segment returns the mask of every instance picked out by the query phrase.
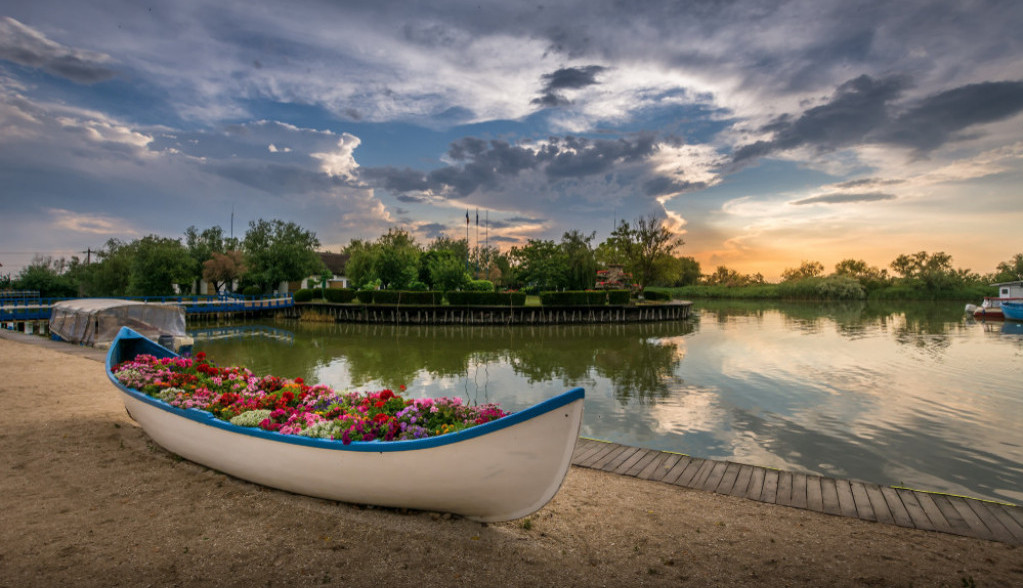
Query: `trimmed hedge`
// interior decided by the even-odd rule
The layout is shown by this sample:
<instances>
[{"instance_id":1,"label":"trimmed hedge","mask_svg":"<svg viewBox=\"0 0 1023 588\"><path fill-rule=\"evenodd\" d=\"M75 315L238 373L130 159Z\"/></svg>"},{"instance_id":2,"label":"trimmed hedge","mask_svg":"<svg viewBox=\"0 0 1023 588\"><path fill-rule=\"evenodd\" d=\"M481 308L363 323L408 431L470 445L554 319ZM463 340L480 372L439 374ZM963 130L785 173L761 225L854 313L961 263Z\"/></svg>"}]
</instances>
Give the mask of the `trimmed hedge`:
<instances>
[{"instance_id":1,"label":"trimmed hedge","mask_svg":"<svg viewBox=\"0 0 1023 588\"><path fill-rule=\"evenodd\" d=\"M672 299L672 295L670 291L648 288L643 290L643 296L646 301L669 301Z\"/></svg>"},{"instance_id":2,"label":"trimmed hedge","mask_svg":"<svg viewBox=\"0 0 1023 588\"><path fill-rule=\"evenodd\" d=\"M543 306L601 306L606 304L608 299L608 295L607 291L588 291L581 291L545 292L540 294L541 302Z\"/></svg>"},{"instance_id":3,"label":"trimmed hedge","mask_svg":"<svg viewBox=\"0 0 1023 588\"><path fill-rule=\"evenodd\" d=\"M489 306L525 306L526 294L522 292L490 292L468 291L449 291L445 295L450 305L461 306L484 305Z\"/></svg>"},{"instance_id":4,"label":"trimmed hedge","mask_svg":"<svg viewBox=\"0 0 1023 588\"><path fill-rule=\"evenodd\" d=\"M627 305L630 301L630 290L607 290L608 305Z\"/></svg>"},{"instance_id":5,"label":"trimmed hedge","mask_svg":"<svg viewBox=\"0 0 1023 588\"><path fill-rule=\"evenodd\" d=\"M384 290L362 290L357 292L356 296L361 303L368 304L390 304L413 305L440 305L442 298L442 293L437 291Z\"/></svg>"},{"instance_id":6,"label":"trimmed hedge","mask_svg":"<svg viewBox=\"0 0 1023 588\"><path fill-rule=\"evenodd\" d=\"M295 303L310 302L313 298L313 291L310 289L301 289L293 293L293 299Z\"/></svg>"},{"instance_id":7,"label":"trimmed hedge","mask_svg":"<svg viewBox=\"0 0 1023 588\"><path fill-rule=\"evenodd\" d=\"M338 303L350 303L356 298L357 290L346 288L328 288L323 291L323 297L327 302Z\"/></svg>"}]
</instances>

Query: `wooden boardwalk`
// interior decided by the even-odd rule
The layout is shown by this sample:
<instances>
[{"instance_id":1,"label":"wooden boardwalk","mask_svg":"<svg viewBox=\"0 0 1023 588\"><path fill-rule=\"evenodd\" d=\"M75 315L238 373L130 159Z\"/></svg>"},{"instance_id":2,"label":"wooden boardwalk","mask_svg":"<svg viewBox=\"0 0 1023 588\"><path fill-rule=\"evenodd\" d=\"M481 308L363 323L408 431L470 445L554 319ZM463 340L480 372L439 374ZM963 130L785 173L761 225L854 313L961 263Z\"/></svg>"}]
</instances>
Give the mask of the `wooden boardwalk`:
<instances>
[{"instance_id":1,"label":"wooden boardwalk","mask_svg":"<svg viewBox=\"0 0 1023 588\"><path fill-rule=\"evenodd\" d=\"M1023 545L1023 507L963 497L881 486L874 484L778 470L730 462L695 458L676 453L645 449L585 438L579 438L573 456L573 465L690 488L839 516L849 517L910 528L947 533L1013 544Z\"/></svg>"}]
</instances>

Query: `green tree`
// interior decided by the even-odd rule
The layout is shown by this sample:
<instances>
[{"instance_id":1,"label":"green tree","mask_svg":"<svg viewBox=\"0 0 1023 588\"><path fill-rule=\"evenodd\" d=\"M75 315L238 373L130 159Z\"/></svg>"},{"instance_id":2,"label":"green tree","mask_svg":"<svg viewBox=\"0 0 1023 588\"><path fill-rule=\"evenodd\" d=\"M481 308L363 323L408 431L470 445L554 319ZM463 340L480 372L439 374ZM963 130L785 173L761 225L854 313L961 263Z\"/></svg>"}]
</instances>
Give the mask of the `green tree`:
<instances>
[{"instance_id":1,"label":"green tree","mask_svg":"<svg viewBox=\"0 0 1023 588\"><path fill-rule=\"evenodd\" d=\"M611 263L621 263L627 272L631 273L641 287L670 282L666 278L671 268L675 251L684 245L684 240L666 227L661 219L652 216L647 218L640 218L635 221L635 228L623 220L605 242L604 259Z\"/></svg>"},{"instance_id":2,"label":"green tree","mask_svg":"<svg viewBox=\"0 0 1023 588\"><path fill-rule=\"evenodd\" d=\"M515 265L514 270L517 281L523 284L532 290L541 291L559 290L567 286L568 260L563 249L552 240L535 240L531 239L521 248L513 247L509 255Z\"/></svg>"},{"instance_id":3,"label":"green tree","mask_svg":"<svg viewBox=\"0 0 1023 588\"><path fill-rule=\"evenodd\" d=\"M794 281L809 278L813 278L822 276L824 272L824 268L823 264L817 261L807 261L803 260L799 268L787 268L782 273L782 282Z\"/></svg>"},{"instance_id":4,"label":"green tree","mask_svg":"<svg viewBox=\"0 0 1023 588\"><path fill-rule=\"evenodd\" d=\"M938 252L929 255L925 250L916 253L899 255L890 265L893 271L900 275L903 283L911 287L918 288L934 293L951 289L963 283L965 279L969 279L969 270L956 270L952 265L952 257L944 252Z\"/></svg>"},{"instance_id":5,"label":"green tree","mask_svg":"<svg viewBox=\"0 0 1023 588\"><path fill-rule=\"evenodd\" d=\"M349 257L345 267L345 274L356 288L361 288L378 279L375 270L378 249L375 244L358 239L353 239L344 249L342 253Z\"/></svg>"},{"instance_id":6,"label":"green tree","mask_svg":"<svg viewBox=\"0 0 1023 588\"><path fill-rule=\"evenodd\" d=\"M567 264L565 275L565 286L571 290L583 290L593 288L596 282L597 262L591 243L595 236L593 232L588 237L575 230L564 232L560 246Z\"/></svg>"},{"instance_id":7,"label":"green tree","mask_svg":"<svg viewBox=\"0 0 1023 588\"><path fill-rule=\"evenodd\" d=\"M375 272L384 287L395 289L407 289L411 283L418 278L419 257L422 252L412 235L405 230L392 228L384 235L380 237L377 243L377 253L375 261Z\"/></svg>"},{"instance_id":8,"label":"green tree","mask_svg":"<svg viewBox=\"0 0 1023 588\"><path fill-rule=\"evenodd\" d=\"M81 270L79 281L82 288L81 295L90 297L109 296L128 296L131 271L131 260L133 249L130 245L117 239L112 238L107 241L102 249L96 252L97 261L86 266Z\"/></svg>"},{"instance_id":9,"label":"green tree","mask_svg":"<svg viewBox=\"0 0 1023 588\"><path fill-rule=\"evenodd\" d=\"M194 280L198 280L203 278L206 263L212 259L215 254L224 254L229 251L237 250L239 246L238 240L234 238L225 238L223 230L220 226L209 227L200 232L195 226L189 226L185 232L185 245L193 262ZM224 261L222 258L217 265L222 266Z\"/></svg>"},{"instance_id":10,"label":"green tree","mask_svg":"<svg viewBox=\"0 0 1023 588\"><path fill-rule=\"evenodd\" d=\"M888 277L887 270L871 266L866 261L853 259L849 258L841 261L836 264L834 274L832 275L849 277L858 280L862 286L869 291L878 289L886 285L888 281Z\"/></svg>"},{"instance_id":11,"label":"green tree","mask_svg":"<svg viewBox=\"0 0 1023 588\"><path fill-rule=\"evenodd\" d=\"M259 285L263 292L269 292L282 282L298 281L313 275L321 275L325 269L324 264L315 250L321 245L315 234L302 228L297 224L276 219L272 221L260 220L250 222L242 244L248 269L247 278Z\"/></svg>"},{"instance_id":12,"label":"green tree","mask_svg":"<svg viewBox=\"0 0 1023 588\"><path fill-rule=\"evenodd\" d=\"M672 284L676 286L685 286L694 285L698 283L701 276L701 266L693 257L679 257L674 259L674 263Z\"/></svg>"},{"instance_id":13,"label":"green tree","mask_svg":"<svg viewBox=\"0 0 1023 588\"><path fill-rule=\"evenodd\" d=\"M129 279L126 293L131 296L167 296L175 294L174 285L188 283L194 275L192 268L193 261L189 255L188 251L179 240L150 235L130 244Z\"/></svg>"},{"instance_id":14,"label":"green tree","mask_svg":"<svg viewBox=\"0 0 1023 588\"><path fill-rule=\"evenodd\" d=\"M1012 259L999 263L997 267L997 272L993 277L992 282L1006 282L1023 280L1023 253L1018 253Z\"/></svg>"},{"instance_id":15,"label":"green tree","mask_svg":"<svg viewBox=\"0 0 1023 588\"><path fill-rule=\"evenodd\" d=\"M37 290L41 297L72 297L78 295L78 287L72 276L72 266L78 263L78 259L74 256L69 264L64 258L55 259L49 256L44 257L36 255L28 266L24 267L13 282L14 288L25 290Z\"/></svg>"},{"instance_id":16,"label":"green tree","mask_svg":"<svg viewBox=\"0 0 1023 588\"><path fill-rule=\"evenodd\" d=\"M457 258L455 253L447 250L441 251L431 251L426 254L429 258L429 283L432 288L444 291L462 290L467 286L470 280L470 275L466 272L464 260Z\"/></svg>"},{"instance_id":17,"label":"green tree","mask_svg":"<svg viewBox=\"0 0 1023 588\"><path fill-rule=\"evenodd\" d=\"M732 287L738 287L763 282L763 278L758 274L754 277L742 274L735 270L722 266L717 266L715 272L704 277L704 283L708 285L718 285ZM759 276L759 282L756 280Z\"/></svg>"}]
</instances>

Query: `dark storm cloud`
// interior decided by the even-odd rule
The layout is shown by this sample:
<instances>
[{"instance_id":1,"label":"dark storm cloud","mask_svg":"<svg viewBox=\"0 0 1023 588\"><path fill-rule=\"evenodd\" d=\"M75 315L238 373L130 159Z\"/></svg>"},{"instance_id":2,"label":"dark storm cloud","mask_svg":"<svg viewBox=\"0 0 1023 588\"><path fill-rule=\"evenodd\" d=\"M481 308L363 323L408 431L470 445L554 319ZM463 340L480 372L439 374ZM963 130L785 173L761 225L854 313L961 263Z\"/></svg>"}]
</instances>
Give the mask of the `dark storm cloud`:
<instances>
[{"instance_id":1,"label":"dark storm cloud","mask_svg":"<svg viewBox=\"0 0 1023 588\"><path fill-rule=\"evenodd\" d=\"M429 223L417 227L419 231L423 233L428 239L434 239L446 236L446 232L449 228L447 225L438 223Z\"/></svg>"},{"instance_id":2,"label":"dark storm cloud","mask_svg":"<svg viewBox=\"0 0 1023 588\"><path fill-rule=\"evenodd\" d=\"M773 139L750 144L739 148L733 153L733 162L738 163L803 146L813 147L821 153L859 144L880 143L909 147L923 155L955 139L956 133L974 125L1003 120L1023 111L1023 82L990 82L968 85L932 95L908 105L894 104L909 85L908 77L899 76L877 79L864 75L842 84L828 103L806 110L798 119L786 115L763 127L761 131L774 133Z\"/></svg>"},{"instance_id":3,"label":"dark storm cloud","mask_svg":"<svg viewBox=\"0 0 1023 588\"><path fill-rule=\"evenodd\" d=\"M930 151L946 143L957 133L970 126L1002 120L1013 116L1023 110L1023 82L989 82L967 85L937 94L927 98L894 119L888 127L879 130L881 141L910 147L922 152Z\"/></svg>"},{"instance_id":4,"label":"dark storm cloud","mask_svg":"<svg viewBox=\"0 0 1023 588\"><path fill-rule=\"evenodd\" d=\"M837 204L861 202L871 202L897 199L895 195L887 193L875 192L869 193L845 193L823 194L791 202L795 205L805 205L818 203L825 204Z\"/></svg>"},{"instance_id":5,"label":"dark storm cloud","mask_svg":"<svg viewBox=\"0 0 1023 588\"><path fill-rule=\"evenodd\" d=\"M541 77L545 82L541 97L531 100L533 104L549 107L571 104L569 100L559 93L559 90L570 89L578 89L599 83L596 79L597 74L604 72L607 68L595 65L581 67L563 68L551 73L545 74Z\"/></svg>"},{"instance_id":6,"label":"dark storm cloud","mask_svg":"<svg viewBox=\"0 0 1023 588\"><path fill-rule=\"evenodd\" d=\"M695 182L679 181L675 179L663 176L659 176L643 183L643 190L646 195L655 197L706 188L707 184L703 182Z\"/></svg>"},{"instance_id":7,"label":"dark storm cloud","mask_svg":"<svg viewBox=\"0 0 1023 588\"><path fill-rule=\"evenodd\" d=\"M115 72L101 63L106 59L102 55L91 52L72 49L51 41L13 18L5 17L0 20L0 60L6 60L21 65L40 69L50 74L83 84L91 84L108 80L115 76Z\"/></svg>"},{"instance_id":8,"label":"dark storm cloud","mask_svg":"<svg viewBox=\"0 0 1023 588\"><path fill-rule=\"evenodd\" d=\"M631 140L624 138L615 140L568 137L556 141L552 141L540 151L538 158L547 162L546 173L551 179L574 177L583 177L610 171L615 165L643 160L657 151L657 144L654 134L645 133Z\"/></svg>"},{"instance_id":9,"label":"dark storm cloud","mask_svg":"<svg viewBox=\"0 0 1023 588\"><path fill-rule=\"evenodd\" d=\"M428 186L425 176L422 172L408 168L384 167L364 168L359 172L361 178L392 192L399 193L427 190ZM413 198L412 201L420 201L420 198Z\"/></svg>"}]
</instances>

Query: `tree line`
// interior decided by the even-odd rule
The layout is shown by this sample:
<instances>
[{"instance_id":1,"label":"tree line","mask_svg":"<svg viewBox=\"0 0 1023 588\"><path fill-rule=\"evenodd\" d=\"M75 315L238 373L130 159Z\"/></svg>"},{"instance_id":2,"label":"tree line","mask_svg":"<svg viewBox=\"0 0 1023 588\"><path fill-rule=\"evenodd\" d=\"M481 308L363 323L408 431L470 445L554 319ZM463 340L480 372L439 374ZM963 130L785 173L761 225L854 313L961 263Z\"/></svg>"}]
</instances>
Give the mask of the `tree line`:
<instances>
[{"instance_id":1,"label":"tree line","mask_svg":"<svg viewBox=\"0 0 1023 588\"><path fill-rule=\"evenodd\" d=\"M695 258L678 255L685 242L655 217L620 222L607 239L595 244L595 233L565 232L560 241L532 239L505 252L489 246L474 246L466 239L439 238L421 245L408 230L392 228L375 240L352 239L340 252L347 260L344 273L354 287L439 291L513 289L528 292L594 289L601 269L619 266L635 291L653 286L680 289L687 296L716 295L807 298L920 297L972 297L986 293L990 283L1023 279L1023 253L999 264L995 273L982 275L952 266L952 257L944 252L901 254L886 268L872 267L863 260L847 259L839 262L829 274L821 262L804 260L799 267L785 269L780 283L768 284L761 274L746 275L722 265L705 275ZM150 235L130 242L110 239L97 254L97 259L37 257L14 278L0 275L0 288L38 290L43 297L100 296L160 296L193 291L200 280L205 280L214 292L226 288L242 294L267 294L283 282L293 282L316 276L327 280L331 275L317 252L321 245L315 234L291 222L259 219L251 222L243 238L227 237L219 225L202 230L192 226L178 239Z\"/></svg>"}]
</instances>

